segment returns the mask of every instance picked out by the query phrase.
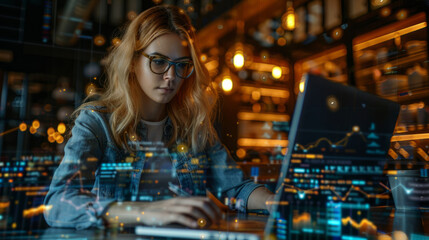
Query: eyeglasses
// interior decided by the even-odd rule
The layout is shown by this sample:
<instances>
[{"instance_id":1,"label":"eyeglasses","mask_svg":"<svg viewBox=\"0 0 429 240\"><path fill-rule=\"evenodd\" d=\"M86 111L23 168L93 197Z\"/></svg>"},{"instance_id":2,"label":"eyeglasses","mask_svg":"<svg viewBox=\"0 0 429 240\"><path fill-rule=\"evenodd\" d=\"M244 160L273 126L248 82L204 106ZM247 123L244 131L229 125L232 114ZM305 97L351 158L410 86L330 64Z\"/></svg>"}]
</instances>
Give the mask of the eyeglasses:
<instances>
[{"instance_id":1,"label":"eyeglasses","mask_svg":"<svg viewBox=\"0 0 429 240\"><path fill-rule=\"evenodd\" d=\"M194 66L192 62L188 61L176 61L178 62L168 60L167 58L160 56L150 56L145 53L141 54L150 60L150 64L149 65L152 72L156 74L163 74L169 70L172 65L176 66L175 67L175 73L178 77L186 79L187 78L191 76L194 70Z\"/></svg>"}]
</instances>

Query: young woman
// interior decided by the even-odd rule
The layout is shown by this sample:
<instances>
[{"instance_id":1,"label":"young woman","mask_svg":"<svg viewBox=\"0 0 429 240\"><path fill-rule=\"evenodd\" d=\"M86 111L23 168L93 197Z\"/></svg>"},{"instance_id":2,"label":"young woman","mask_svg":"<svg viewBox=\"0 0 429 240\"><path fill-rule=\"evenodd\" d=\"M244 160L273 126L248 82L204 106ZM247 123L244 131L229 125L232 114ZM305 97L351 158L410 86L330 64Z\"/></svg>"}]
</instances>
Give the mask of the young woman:
<instances>
[{"instance_id":1,"label":"young woman","mask_svg":"<svg viewBox=\"0 0 429 240\"><path fill-rule=\"evenodd\" d=\"M212 124L217 98L216 91L212 86L207 70L201 62L195 42L195 34L190 22L184 11L172 6L157 6L143 12L130 23L119 45L114 47L105 60L108 83L106 90L97 100L85 103L76 110L76 117L71 137L65 147L65 155L54 175L45 202L49 210L45 212L45 219L50 226L82 229L102 225L105 220L126 225L142 224L151 225L163 225L175 223L194 228L217 222L221 211L205 194L209 191L221 199L225 197L234 198L241 203L237 210L258 209L268 209L266 202L274 195L265 188L250 181L243 181L243 174L219 140ZM163 142L169 149L165 157L155 157L152 152L138 150L140 141ZM140 201L141 192L147 192L148 183L159 184L159 190L150 201ZM173 174L164 174L160 171L150 171L149 162L158 166L170 166ZM169 190L177 190L175 195L159 198ZM162 176L158 178L154 172Z\"/></svg>"}]
</instances>

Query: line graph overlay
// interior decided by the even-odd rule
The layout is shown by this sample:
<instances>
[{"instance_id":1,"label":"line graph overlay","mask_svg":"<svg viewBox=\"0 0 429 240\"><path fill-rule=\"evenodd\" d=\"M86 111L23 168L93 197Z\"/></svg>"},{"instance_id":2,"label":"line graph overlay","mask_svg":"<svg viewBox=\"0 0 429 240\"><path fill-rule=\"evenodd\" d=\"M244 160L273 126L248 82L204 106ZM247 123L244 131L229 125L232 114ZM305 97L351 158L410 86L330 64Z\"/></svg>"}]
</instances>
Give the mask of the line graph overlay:
<instances>
[{"instance_id":1,"label":"line graph overlay","mask_svg":"<svg viewBox=\"0 0 429 240\"><path fill-rule=\"evenodd\" d=\"M343 202L347 201L349 197L351 192L354 191L358 192L362 194L367 198L390 199L390 195L385 192L386 193L372 194L368 193L361 189L360 187L352 185L344 195L345 196L342 196L336 191L335 186L323 185L314 188L308 189L302 189L298 187L291 185L285 184L283 183L276 191L277 194L283 186L284 188L284 192L287 192L297 194L300 199L303 199L307 194L318 195L320 194L320 190L327 190L331 191L334 195L333 200L339 200Z\"/></svg>"},{"instance_id":2,"label":"line graph overlay","mask_svg":"<svg viewBox=\"0 0 429 240\"><path fill-rule=\"evenodd\" d=\"M309 151L310 149L318 147L322 142L327 142L332 148L343 147L347 146L350 137L356 134L359 134L364 142L368 142L364 135L360 130L359 126L353 126L352 131L346 133L345 137L336 142L334 142L328 138L324 137L320 138L314 142L306 145L305 146L298 143L295 146L295 150L301 150L305 152Z\"/></svg>"}]
</instances>

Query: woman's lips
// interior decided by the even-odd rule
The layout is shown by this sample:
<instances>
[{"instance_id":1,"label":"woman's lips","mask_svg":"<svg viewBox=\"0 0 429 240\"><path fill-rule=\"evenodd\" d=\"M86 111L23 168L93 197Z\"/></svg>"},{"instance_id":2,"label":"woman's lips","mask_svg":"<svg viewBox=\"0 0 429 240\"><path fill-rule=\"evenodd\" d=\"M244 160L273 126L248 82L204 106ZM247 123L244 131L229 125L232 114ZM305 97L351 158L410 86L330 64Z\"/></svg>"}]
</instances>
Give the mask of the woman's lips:
<instances>
[{"instance_id":1,"label":"woman's lips","mask_svg":"<svg viewBox=\"0 0 429 240\"><path fill-rule=\"evenodd\" d=\"M174 91L174 89L172 88L156 88L160 91L162 92L160 93L170 93Z\"/></svg>"}]
</instances>

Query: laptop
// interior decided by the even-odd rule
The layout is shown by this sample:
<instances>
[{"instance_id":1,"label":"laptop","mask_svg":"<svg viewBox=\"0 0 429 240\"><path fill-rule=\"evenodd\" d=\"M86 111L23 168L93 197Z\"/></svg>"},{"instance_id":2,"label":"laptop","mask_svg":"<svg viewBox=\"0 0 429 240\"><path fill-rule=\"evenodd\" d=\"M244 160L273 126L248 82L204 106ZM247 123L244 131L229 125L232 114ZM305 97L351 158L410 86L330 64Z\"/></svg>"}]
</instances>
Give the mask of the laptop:
<instances>
[{"instance_id":1,"label":"laptop","mask_svg":"<svg viewBox=\"0 0 429 240\"><path fill-rule=\"evenodd\" d=\"M310 238L321 235L339 239L343 236L356 234L356 231L344 229L340 226L346 214L350 215L350 221L365 217L370 206L382 205L391 200L387 177L383 173L386 162L386 156L399 111L399 105L395 103L361 91L355 88L339 84L314 75L305 75L300 83L300 89L295 108L289 134L288 149L283 162L276 189L276 194L264 232L264 238L291 239L298 239L307 233ZM200 230L169 228L158 228L139 226L135 229L137 235L191 239L260 239L260 235L248 233L230 231Z\"/></svg>"}]
</instances>

